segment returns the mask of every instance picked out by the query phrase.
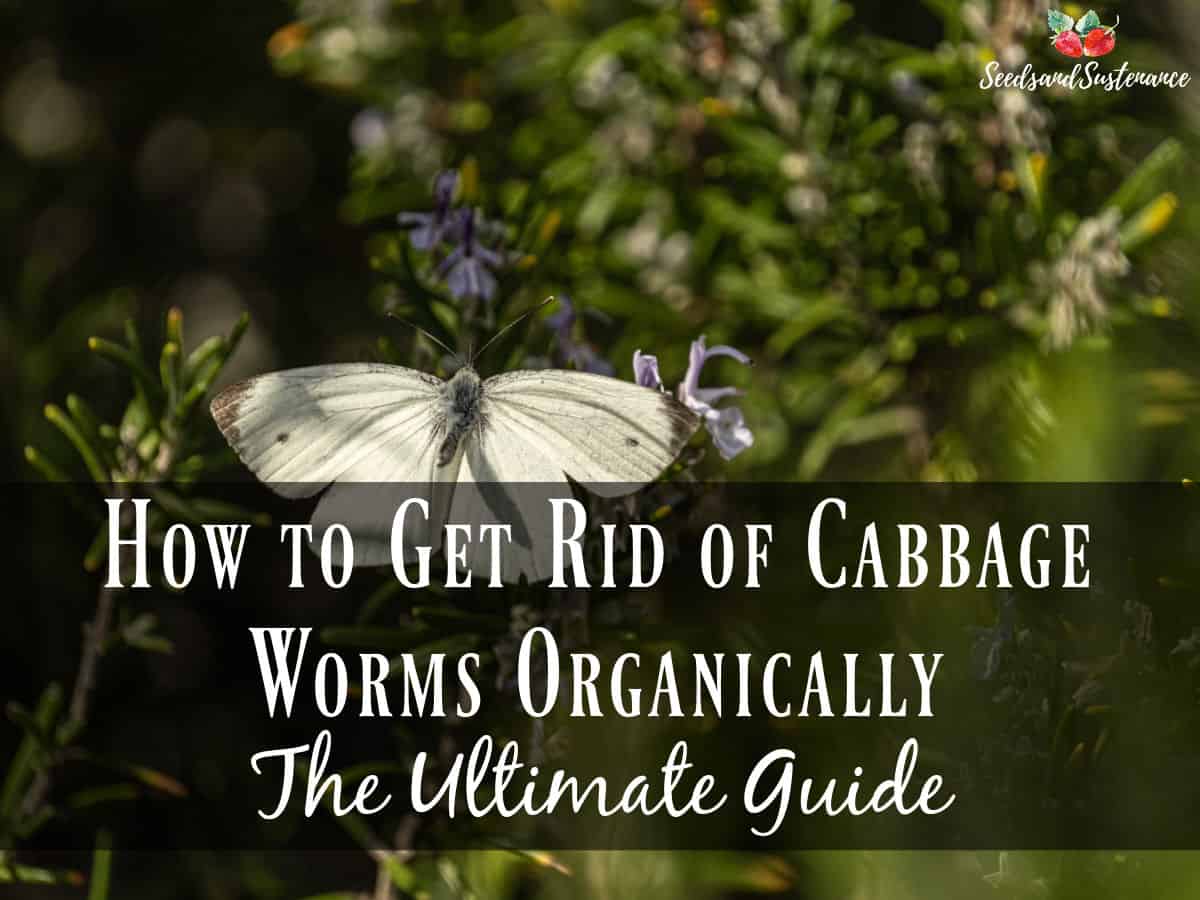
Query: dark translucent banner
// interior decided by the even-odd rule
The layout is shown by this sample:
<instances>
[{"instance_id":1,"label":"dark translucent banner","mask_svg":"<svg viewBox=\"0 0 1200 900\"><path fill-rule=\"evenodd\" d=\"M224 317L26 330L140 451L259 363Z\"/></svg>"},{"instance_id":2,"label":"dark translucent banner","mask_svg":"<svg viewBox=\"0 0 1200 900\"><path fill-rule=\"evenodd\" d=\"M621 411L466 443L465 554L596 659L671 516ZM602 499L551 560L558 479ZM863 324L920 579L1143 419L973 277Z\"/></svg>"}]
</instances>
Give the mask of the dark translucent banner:
<instances>
[{"instance_id":1,"label":"dark translucent banner","mask_svg":"<svg viewBox=\"0 0 1200 900\"><path fill-rule=\"evenodd\" d=\"M625 498L613 487L457 485L454 489L383 485L290 487L284 500L253 484L207 488L187 497L132 487L111 510L83 488L5 485L2 500L12 528L5 543L3 676L10 720L0 731L0 759L7 766L1 820L17 824L30 790L48 795L54 813L26 838L7 825L6 841L61 851L89 847L100 825L130 849L333 850L400 839L409 847L636 848L1200 848L1200 789L1200 618L1193 598L1200 581L1200 493L1183 485L661 485ZM99 660L80 700L77 673L99 608L108 608ZM121 542L114 559L105 530L115 524Z\"/></svg>"}]
</instances>

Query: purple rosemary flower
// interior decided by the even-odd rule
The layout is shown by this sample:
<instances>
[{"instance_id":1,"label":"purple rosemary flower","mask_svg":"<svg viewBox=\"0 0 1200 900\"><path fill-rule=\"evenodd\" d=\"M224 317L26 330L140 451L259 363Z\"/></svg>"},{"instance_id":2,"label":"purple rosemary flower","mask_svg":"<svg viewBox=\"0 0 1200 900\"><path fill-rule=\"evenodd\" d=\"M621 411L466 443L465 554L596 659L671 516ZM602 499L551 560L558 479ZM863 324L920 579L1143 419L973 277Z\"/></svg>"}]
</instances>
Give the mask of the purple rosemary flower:
<instances>
[{"instance_id":1,"label":"purple rosemary flower","mask_svg":"<svg viewBox=\"0 0 1200 900\"><path fill-rule=\"evenodd\" d=\"M615 373L615 368L609 361L598 354L590 344L583 344L573 343L568 351L564 346L564 352L568 361L578 370L612 377Z\"/></svg>"},{"instance_id":2,"label":"purple rosemary flower","mask_svg":"<svg viewBox=\"0 0 1200 900\"><path fill-rule=\"evenodd\" d=\"M634 379L636 383L644 387L665 391L665 387L660 376L657 356L642 353L640 349L635 351L633 357Z\"/></svg>"},{"instance_id":3,"label":"purple rosemary flower","mask_svg":"<svg viewBox=\"0 0 1200 900\"><path fill-rule=\"evenodd\" d=\"M565 333L568 336L577 318L577 314L573 302L568 295L560 295L555 298L557 307L556 311L545 319L545 324L561 339Z\"/></svg>"},{"instance_id":4,"label":"purple rosemary flower","mask_svg":"<svg viewBox=\"0 0 1200 900\"><path fill-rule=\"evenodd\" d=\"M684 380L677 388L677 398L691 410L701 416L714 444L724 459L731 460L754 443L754 435L746 424L742 410L735 406L717 408L716 403L725 397L741 395L741 391L733 387L701 388L699 382L702 368L709 359L719 356L728 356L744 364L752 364L750 358L740 351L723 344L707 349L705 336L701 336L691 344L688 367ZM636 384L663 391L657 357L637 350L632 358Z\"/></svg>"},{"instance_id":5,"label":"purple rosemary flower","mask_svg":"<svg viewBox=\"0 0 1200 900\"><path fill-rule=\"evenodd\" d=\"M455 230L462 213L451 206L459 178L458 172L451 170L440 172L434 183L434 210L430 212L403 212L398 215L399 224L411 227L409 238L413 249L428 251L433 249Z\"/></svg>"},{"instance_id":6,"label":"purple rosemary flower","mask_svg":"<svg viewBox=\"0 0 1200 900\"><path fill-rule=\"evenodd\" d=\"M728 356L743 364L751 364L750 358L740 351L722 344L708 349L703 335L692 343L689 355L689 363L684 380L677 389L678 400L702 417L716 447L724 459L730 460L752 445L755 437L746 424L741 409L735 406L718 409L715 404L725 397L740 395L740 391L733 387L702 388L699 384L701 372L706 362L714 357Z\"/></svg>"},{"instance_id":7,"label":"purple rosemary flower","mask_svg":"<svg viewBox=\"0 0 1200 900\"><path fill-rule=\"evenodd\" d=\"M573 335L574 326L578 316L570 297L562 296L559 300L559 310L546 319L547 326L554 332L557 352L563 365L572 365L576 370L611 376L615 373L615 369L608 361L600 356L590 344L576 340Z\"/></svg>"},{"instance_id":8,"label":"purple rosemary flower","mask_svg":"<svg viewBox=\"0 0 1200 900\"><path fill-rule=\"evenodd\" d=\"M718 451L725 460L731 460L754 443L754 435L745 422L742 410L735 406L718 409L712 409L703 414L705 425Z\"/></svg>"},{"instance_id":9,"label":"purple rosemary flower","mask_svg":"<svg viewBox=\"0 0 1200 900\"><path fill-rule=\"evenodd\" d=\"M458 243L438 267L438 274L445 278L448 290L457 300L475 296L489 302L493 298L497 285L497 280L491 269L504 265L507 260L504 254L485 246L478 241L476 231L477 213L470 209L463 212L461 219L461 232L457 235Z\"/></svg>"}]
</instances>

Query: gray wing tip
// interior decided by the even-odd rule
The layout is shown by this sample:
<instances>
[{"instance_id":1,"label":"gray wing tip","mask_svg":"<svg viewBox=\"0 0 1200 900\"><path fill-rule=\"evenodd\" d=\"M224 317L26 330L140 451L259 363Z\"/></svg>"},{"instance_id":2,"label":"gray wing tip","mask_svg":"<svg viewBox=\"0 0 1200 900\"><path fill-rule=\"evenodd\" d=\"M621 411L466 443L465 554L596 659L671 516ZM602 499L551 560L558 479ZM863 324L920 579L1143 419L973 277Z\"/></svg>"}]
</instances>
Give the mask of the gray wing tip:
<instances>
[{"instance_id":1,"label":"gray wing tip","mask_svg":"<svg viewBox=\"0 0 1200 900\"><path fill-rule=\"evenodd\" d=\"M220 431L235 447L239 437L237 425L241 404L252 383L252 379L236 383L225 388L214 397L210 404L210 412Z\"/></svg>"},{"instance_id":2,"label":"gray wing tip","mask_svg":"<svg viewBox=\"0 0 1200 900\"><path fill-rule=\"evenodd\" d=\"M663 410L671 423L671 448L673 453L678 453L687 443L699 428L701 420L698 415L668 393L660 393Z\"/></svg>"}]
</instances>

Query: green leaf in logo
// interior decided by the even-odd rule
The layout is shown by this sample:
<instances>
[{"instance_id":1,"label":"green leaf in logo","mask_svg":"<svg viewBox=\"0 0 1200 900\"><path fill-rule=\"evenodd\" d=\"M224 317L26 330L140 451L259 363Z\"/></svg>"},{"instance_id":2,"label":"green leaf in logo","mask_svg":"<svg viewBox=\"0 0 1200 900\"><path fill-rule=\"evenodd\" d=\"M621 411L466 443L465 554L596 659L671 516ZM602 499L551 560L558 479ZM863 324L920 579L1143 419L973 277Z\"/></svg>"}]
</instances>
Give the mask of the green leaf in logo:
<instances>
[{"instance_id":1,"label":"green leaf in logo","mask_svg":"<svg viewBox=\"0 0 1200 900\"><path fill-rule=\"evenodd\" d=\"M1093 10L1089 10L1074 26L1077 32L1085 37L1094 29L1101 27L1101 22L1097 13Z\"/></svg>"},{"instance_id":2,"label":"green leaf in logo","mask_svg":"<svg viewBox=\"0 0 1200 900\"><path fill-rule=\"evenodd\" d=\"M1070 16L1060 11L1052 9L1048 11L1048 24L1050 32L1055 35L1072 28L1076 21Z\"/></svg>"}]
</instances>

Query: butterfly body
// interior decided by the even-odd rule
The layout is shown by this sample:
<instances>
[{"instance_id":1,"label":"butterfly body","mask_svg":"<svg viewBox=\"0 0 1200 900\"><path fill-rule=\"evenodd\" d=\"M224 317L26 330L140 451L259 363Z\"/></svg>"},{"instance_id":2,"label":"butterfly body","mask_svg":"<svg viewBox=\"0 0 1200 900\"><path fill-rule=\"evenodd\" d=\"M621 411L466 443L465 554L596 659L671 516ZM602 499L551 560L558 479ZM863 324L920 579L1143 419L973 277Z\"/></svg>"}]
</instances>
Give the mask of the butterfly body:
<instances>
[{"instance_id":1,"label":"butterfly body","mask_svg":"<svg viewBox=\"0 0 1200 900\"><path fill-rule=\"evenodd\" d=\"M444 468L452 462L463 439L481 427L482 418L483 382L472 367L464 366L440 388L440 400L443 417L438 427L445 435L438 450L437 465Z\"/></svg>"}]
</instances>

